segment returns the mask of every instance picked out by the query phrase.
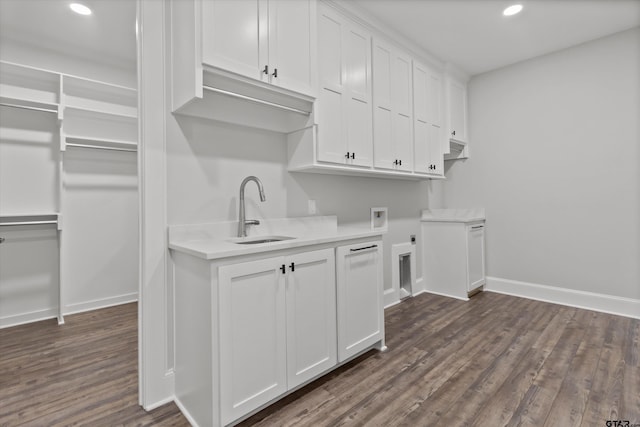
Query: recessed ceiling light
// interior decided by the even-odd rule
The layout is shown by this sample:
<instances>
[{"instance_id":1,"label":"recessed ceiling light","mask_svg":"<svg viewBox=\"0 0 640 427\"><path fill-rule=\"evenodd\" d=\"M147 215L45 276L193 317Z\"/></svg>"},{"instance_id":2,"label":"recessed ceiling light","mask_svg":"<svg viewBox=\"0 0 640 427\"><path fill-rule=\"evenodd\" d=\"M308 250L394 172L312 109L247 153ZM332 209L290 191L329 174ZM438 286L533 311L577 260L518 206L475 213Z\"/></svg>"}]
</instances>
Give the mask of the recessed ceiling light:
<instances>
[{"instance_id":1,"label":"recessed ceiling light","mask_svg":"<svg viewBox=\"0 0 640 427\"><path fill-rule=\"evenodd\" d=\"M524 7L520 4L516 4L510 6L505 9L504 8L503 15L506 16L511 16L516 14L520 12L523 8Z\"/></svg>"},{"instance_id":2,"label":"recessed ceiling light","mask_svg":"<svg viewBox=\"0 0 640 427\"><path fill-rule=\"evenodd\" d=\"M91 15L92 13L91 9L88 7L82 4L78 3L72 3L68 6L70 7L72 11L81 15Z\"/></svg>"}]
</instances>

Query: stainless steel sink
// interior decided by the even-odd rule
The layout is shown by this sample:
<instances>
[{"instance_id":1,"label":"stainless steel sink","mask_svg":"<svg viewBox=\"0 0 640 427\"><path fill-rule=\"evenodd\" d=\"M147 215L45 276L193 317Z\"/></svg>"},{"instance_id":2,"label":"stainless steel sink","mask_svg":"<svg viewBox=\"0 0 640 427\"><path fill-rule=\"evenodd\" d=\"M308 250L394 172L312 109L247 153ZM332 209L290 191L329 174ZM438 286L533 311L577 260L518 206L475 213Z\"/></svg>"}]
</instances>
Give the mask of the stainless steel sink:
<instances>
[{"instance_id":1,"label":"stainless steel sink","mask_svg":"<svg viewBox=\"0 0 640 427\"><path fill-rule=\"evenodd\" d=\"M295 239L295 237L285 236L256 236L256 237L233 239L231 242L244 245L269 243L282 241Z\"/></svg>"}]
</instances>

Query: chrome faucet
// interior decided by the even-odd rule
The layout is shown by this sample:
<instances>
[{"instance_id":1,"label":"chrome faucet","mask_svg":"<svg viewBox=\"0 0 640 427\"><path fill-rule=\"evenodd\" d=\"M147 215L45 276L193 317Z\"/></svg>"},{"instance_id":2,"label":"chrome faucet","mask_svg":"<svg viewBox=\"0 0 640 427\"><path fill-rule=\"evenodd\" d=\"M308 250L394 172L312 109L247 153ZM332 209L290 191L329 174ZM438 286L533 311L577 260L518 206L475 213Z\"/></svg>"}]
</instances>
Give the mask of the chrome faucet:
<instances>
[{"instance_id":1,"label":"chrome faucet","mask_svg":"<svg viewBox=\"0 0 640 427\"><path fill-rule=\"evenodd\" d=\"M257 184L261 201L264 202L266 199L261 181L257 177L253 176L247 176L242 182L240 186L239 199L239 214L238 233L238 237L246 237L246 225L258 225L261 223L257 220L246 220L245 215L245 209L244 190L246 185L249 181L253 181Z\"/></svg>"}]
</instances>

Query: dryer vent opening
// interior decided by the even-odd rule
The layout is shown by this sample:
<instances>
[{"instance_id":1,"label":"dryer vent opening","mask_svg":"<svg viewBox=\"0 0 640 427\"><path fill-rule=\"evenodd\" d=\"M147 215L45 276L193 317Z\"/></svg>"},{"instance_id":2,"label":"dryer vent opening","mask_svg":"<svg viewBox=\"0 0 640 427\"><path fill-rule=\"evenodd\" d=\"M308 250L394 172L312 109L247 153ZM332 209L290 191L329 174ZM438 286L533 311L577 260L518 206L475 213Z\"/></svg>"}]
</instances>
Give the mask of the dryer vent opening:
<instances>
[{"instance_id":1,"label":"dryer vent opening","mask_svg":"<svg viewBox=\"0 0 640 427\"><path fill-rule=\"evenodd\" d=\"M399 295L400 299L403 299L412 296L412 284L411 253L407 253L399 255L398 259L399 265L398 272L399 270Z\"/></svg>"}]
</instances>

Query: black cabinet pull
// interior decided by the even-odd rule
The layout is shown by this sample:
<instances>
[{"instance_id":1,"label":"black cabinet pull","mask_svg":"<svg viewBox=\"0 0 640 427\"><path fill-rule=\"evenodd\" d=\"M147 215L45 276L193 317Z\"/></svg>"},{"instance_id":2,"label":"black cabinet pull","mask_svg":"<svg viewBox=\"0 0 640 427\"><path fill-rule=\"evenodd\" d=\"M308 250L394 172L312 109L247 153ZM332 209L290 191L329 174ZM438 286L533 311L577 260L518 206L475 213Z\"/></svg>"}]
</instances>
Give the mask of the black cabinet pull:
<instances>
[{"instance_id":1,"label":"black cabinet pull","mask_svg":"<svg viewBox=\"0 0 640 427\"><path fill-rule=\"evenodd\" d=\"M347 152L345 156L348 160L350 157L350 152Z\"/></svg>"},{"instance_id":2,"label":"black cabinet pull","mask_svg":"<svg viewBox=\"0 0 640 427\"><path fill-rule=\"evenodd\" d=\"M274 71L272 75L275 78L279 77L278 76L277 68L274 68Z\"/></svg>"},{"instance_id":3,"label":"black cabinet pull","mask_svg":"<svg viewBox=\"0 0 640 427\"><path fill-rule=\"evenodd\" d=\"M280 269L282 272L282 274L285 274L286 272L286 268L284 264L280 267Z\"/></svg>"},{"instance_id":4,"label":"black cabinet pull","mask_svg":"<svg viewBox=\"0 0 640 427\"><path fill-rule=\"evenodd\" d=\"M351 159L355 159L355 153L354 151L351 155Z\"/></svg>"},{"instance_id":5,"label":"black cabinet pull","mask_svg":"<svg viewBox=\"0 0 640 427\"><path fill-rule=\"evenodd\" d=\"M402 165L402 160L399 160L399 165Z\"/></svg>"},{"instance_id":6,"label":"black cabinet pull","mask_svg":"<svg viewBox=\"0 0 640 427\"><path fill-rule=\"evenodd\" d=\"M377 245L370 245L365 247L354 249L350 249L351 252L355 252L368 249L377 248Z\"/></svg>"},{"instance_id":7,"label":"black cabinet pull","mask_svg":"<svg viewBox=\"0 0 640 427\"><path fill-rule=\"evenodd\" d=\"M269 73L268 70L268 65L265 65L263 71L264 74L268 74Z\"/></svg>"},{"instance_id":8,"label":"black cabinet pull","mask_svg":"<svg viewBox=\"0 0 640 427\"><path fill-rule=\"evenodd\" d=\"M456 131L454 129L452 132L452 136L455 136L456 135Z\"/></svg>"},{"instance_id":9,"label":"black cabinet pull","mask_svg":"<svg viewBox=\"0 0 640 427\"><path fill-rule=\"evenodd\" d=\"M290 266L289 266L291 271L294 272L295 270L295 263L293 262L291 262Z\"/></svg>"}]
</instances>

